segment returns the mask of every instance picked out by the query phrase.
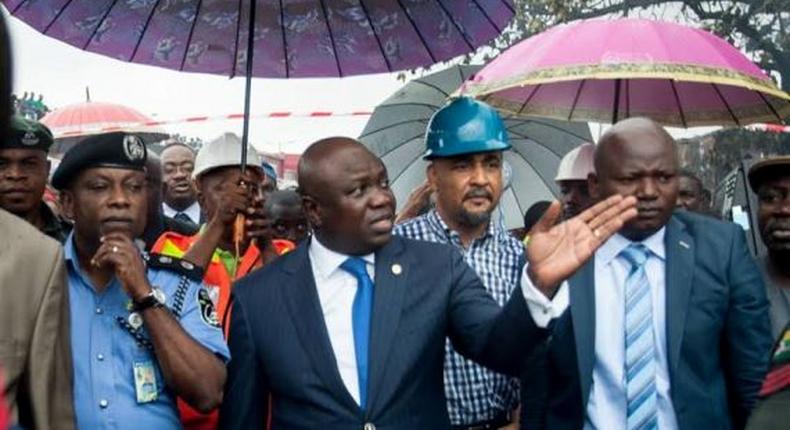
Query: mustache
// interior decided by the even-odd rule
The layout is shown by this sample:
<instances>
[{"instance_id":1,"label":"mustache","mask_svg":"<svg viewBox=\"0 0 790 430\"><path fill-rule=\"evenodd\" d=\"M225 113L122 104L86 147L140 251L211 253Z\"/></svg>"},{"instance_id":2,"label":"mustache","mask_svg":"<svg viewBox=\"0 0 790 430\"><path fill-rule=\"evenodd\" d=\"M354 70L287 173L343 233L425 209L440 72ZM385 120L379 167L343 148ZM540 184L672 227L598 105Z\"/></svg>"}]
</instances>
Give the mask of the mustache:
<instances>
[{"instance_id":1,"label":"mustache","mask_svg":"<svg viewBox=\"0 0 790 430\"><path fill-rule=\"evenodd\" d=\"M493 200L493 196L489 191L484 188L474 188L467 192L464 196L464 200L475 198L488 198L489 200Z\"/></svg>"}]
</instances>

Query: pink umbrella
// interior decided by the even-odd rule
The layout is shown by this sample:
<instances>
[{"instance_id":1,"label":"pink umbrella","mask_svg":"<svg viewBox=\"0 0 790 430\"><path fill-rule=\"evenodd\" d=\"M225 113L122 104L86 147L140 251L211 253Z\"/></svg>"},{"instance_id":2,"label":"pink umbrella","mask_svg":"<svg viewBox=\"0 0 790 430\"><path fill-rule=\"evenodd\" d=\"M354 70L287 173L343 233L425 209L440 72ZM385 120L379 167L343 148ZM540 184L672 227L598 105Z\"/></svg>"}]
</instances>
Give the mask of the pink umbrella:
<instances>
[{"instance_id":1,"label":"pink umbrella","mask_svg":"<svg viewBox=\"0 0 790 430\"><path fill-rule=\"evenodd\" d=\"M780 121L790 113L790 96L779 89L769 77L739 51L725 41L708 32L672 23L635 19L589 20L555 27L513 46L493 60L462 87L461 92L478 98L505 110L521 115L541 116L576 121L615 122L619 119L636 116L648 116L666 125L698 126L707 125L738 125L755 122Z\"/></svg>"},{"instance_id":2,"label":"pink umbrella","mask_svg":"<svg viewBox=\"0 0 790 430\"><path fill-rule=\"evenodd\" d=\"M132 108L116 104L89 101L70 105L54 110L42 118L41 122L51 129L56 142L53 152L62 153L83 137L89 135L114 131L124 131L136 134L149 143L167 139L168 135L161 127L140 125L154 122L154 120Z\"/></svg>"}]
</instances>

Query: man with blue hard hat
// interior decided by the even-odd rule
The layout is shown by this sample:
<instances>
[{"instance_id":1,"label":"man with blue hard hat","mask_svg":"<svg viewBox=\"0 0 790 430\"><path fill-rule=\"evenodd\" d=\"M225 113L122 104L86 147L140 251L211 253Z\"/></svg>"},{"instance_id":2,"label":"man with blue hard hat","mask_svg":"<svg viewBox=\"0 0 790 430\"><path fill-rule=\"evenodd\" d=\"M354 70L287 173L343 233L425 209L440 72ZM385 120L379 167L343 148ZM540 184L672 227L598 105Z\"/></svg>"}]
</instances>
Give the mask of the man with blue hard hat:
<instances>
[{"instance_id":1,"label":"man with blue hard hat","mask_svg":"<svg viewBox=\"0 0 790 430\"><path fill-rule=\"evenodd\" d=\"M224 363L229 356L211 299L201 283L202 271L190 263L171 257L143 254L140 238L145 227L147 198L145 172L146 148L138 137L120 131L87 138L66 153L52 179L53 186L61 191L63 209L74 222L74 229L64 245L71 315L71 345L74 370L74 399L77 427L84 429L181 429L175 401L176 395L203 412L215 408L221 401L226 372Z\"/></svg>"},{"instance_id":2,"label":"man with blue hard hat","mask_svg":"<svg viewBox=\"0 0 790 430\"><path fill-rule=\"evenodd\" d=\"M503 152L511 148L503 121L496 110L484 103L464 97L454 100L434 114L429 123L425 138L428 182L435 193L436 207L425 214L397 226L395 233L406 237L451 245L456 248L481 279L486 289L499 305L503 306L520 283L521 271L525 260L523 245L510 235L498 219L492 218L503 191ZM497 373L465 358L455 350L448 339L446 344L444 373L446 398L451 424L457 429L497 429L517 422L516 410L519 403L519 385L516 379Z\"/></svg>"}]
</instances>

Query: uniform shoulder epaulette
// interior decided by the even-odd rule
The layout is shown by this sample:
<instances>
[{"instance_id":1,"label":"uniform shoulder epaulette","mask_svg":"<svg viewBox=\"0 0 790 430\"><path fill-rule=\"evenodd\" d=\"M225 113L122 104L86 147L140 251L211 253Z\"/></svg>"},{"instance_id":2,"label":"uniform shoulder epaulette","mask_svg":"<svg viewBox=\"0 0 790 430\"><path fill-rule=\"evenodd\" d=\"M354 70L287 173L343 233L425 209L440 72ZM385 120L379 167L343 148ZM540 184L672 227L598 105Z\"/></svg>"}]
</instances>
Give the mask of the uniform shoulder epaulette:
<instances>
[{"instance_id":1,"label":"uniform shoulder epaulette","mask_svg":"<svg viewBox=\"0 0 790 430\"><path fill-rule=\"evenodd\" d=\"M154 268L170 271L186 277L196 282L202 282L204 275L205 269L186 260L171 256L155 253L150 253L148 261L148 266Z\"/></svg>"}]
</instances>

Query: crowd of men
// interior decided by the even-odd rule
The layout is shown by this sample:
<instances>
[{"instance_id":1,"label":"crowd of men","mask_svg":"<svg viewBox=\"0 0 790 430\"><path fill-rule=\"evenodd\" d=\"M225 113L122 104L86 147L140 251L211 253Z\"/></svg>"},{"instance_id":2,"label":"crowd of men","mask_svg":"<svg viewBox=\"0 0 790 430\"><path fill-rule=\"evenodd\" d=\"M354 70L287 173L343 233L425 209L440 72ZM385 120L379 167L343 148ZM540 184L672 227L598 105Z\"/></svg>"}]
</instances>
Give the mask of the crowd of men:
<instances>
[{"instance_id":1,"label":"crowd of men","mask_svg":"<svg viewBox=\"0 0 790 430\"><path fill-rule=\"evenodd\" d=\"M252 149L246 165L240 163L242 140L228 132L195 151L185 144L170 144L157 156L134 133L114 132L88 137L67 152L51 176L46 155L54 140L47 127L28 119L5 116L0 131L0 363L4 400L14 429L531 429L770 429L787 427L790 407L790 157L773 157L754 164L747 177L759 199L758 224L768 255L758 261L749 253L741 227L709 217L701 182L679 168L673 139L660 125L646 118L627 119L613 125L597 142L579 146L562 160L555 178L562 199L538 204L526 212L522 231L508 232L496 215L503 189L503 154L511 148L498 111L481 102L461 96L433 115L425 133L426 180L398 215L385 164L358 141L346 137L323 138L308 147L298 165L298 190L278 190L275 177ZM46 187L57 190L57 205L43 202Z\"/></svg>"}]
</instances>

